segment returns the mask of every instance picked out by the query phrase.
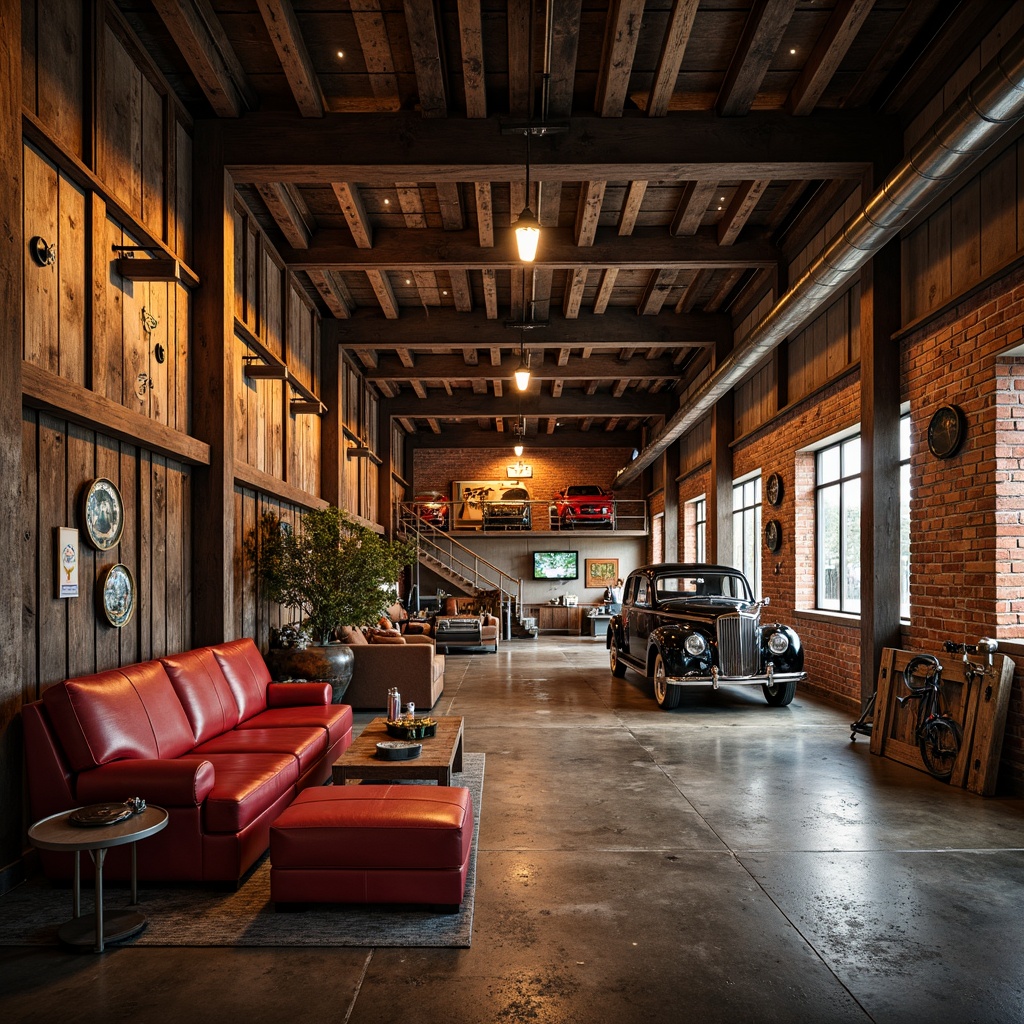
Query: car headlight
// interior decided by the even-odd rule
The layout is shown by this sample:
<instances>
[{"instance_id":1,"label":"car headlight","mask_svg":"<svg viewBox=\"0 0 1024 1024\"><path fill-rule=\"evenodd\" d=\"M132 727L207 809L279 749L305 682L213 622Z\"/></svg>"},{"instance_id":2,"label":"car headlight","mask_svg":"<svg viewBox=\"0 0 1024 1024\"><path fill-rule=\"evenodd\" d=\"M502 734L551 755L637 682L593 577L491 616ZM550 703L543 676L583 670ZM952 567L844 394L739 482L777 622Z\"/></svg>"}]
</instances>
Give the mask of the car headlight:
<instances>
[{"instance_id":1,"label":"car headlight","mask_svg":"<svg viewBox=\"0 0 1024 1024\"><path fill-rule=\"evenodd\" d=\"M790 643L788 638L785 633L779 631L772 634L768 641L768 647L771 653L775 655L782 655L789 649Z\"/></svg>"},{"instance_id":2,"label":"car headlight","mask_svg":"<svg viewBox=\"0 0 1024 1024\"><path fill-rule=\"evenodd\" d=\"M696 657L701 655L707 650L707 644L705 639L700 633L691 633L686 638L684 642L684 648L689 655Z\"/></svg>"}]
</instances>

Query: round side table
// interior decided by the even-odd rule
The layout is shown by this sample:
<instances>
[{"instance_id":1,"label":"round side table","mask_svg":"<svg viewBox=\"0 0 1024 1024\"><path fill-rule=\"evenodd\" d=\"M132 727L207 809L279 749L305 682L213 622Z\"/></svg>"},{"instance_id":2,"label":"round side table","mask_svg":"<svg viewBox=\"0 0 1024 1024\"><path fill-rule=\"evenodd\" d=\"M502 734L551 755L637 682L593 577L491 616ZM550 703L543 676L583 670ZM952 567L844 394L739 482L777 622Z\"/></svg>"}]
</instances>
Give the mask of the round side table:
<instances>
[{"instance_id":1,"label":"round side table","mask_svg":"<svg viewBox=\"0 0 1024 1024\"><path fill-rule=\"evenodd\" d=\"M107 849L131 843L131 905L137 907L137 867L135 843L162 830L168 823L167 810L150 804L146 810L121 822L95 827L79 827L68 822L75 809L60 812L34 823L28 831L29 841L39 849L74 853L73 901L73 918L58 928L59 939L78 948L92 946L95 952L103 952L106 942L119 941L138 933L145 925L147 917L139 910L123 910L104 916L103 895L103 866ZM88 851L95 865L95 909L93 914L82 915L80 904L80 852Z\"/></svg>"}]
</instances>

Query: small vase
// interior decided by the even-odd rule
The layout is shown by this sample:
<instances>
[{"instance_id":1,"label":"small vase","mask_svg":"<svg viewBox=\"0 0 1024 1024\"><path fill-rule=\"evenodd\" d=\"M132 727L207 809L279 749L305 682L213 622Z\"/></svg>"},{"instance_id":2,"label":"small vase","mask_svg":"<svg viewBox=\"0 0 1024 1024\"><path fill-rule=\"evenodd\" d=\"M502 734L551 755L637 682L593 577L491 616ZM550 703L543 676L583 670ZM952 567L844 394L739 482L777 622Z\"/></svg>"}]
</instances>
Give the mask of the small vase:
<instances>
[{"instance_id":1,"label":"small vase","mask_svg":"<svg viewBox=\"0 0 1024 1024\"><path fill-rule=\"evenodd\" d=\"M349 645L334 643L325 645L310 644L307 648L274 648L268 651L265 659L273 679L281 681L288 680L324 680L332 685L332 704L342 703L342 699L351 681L354 667L354 656Z\"/></svg>"}]
</instances>

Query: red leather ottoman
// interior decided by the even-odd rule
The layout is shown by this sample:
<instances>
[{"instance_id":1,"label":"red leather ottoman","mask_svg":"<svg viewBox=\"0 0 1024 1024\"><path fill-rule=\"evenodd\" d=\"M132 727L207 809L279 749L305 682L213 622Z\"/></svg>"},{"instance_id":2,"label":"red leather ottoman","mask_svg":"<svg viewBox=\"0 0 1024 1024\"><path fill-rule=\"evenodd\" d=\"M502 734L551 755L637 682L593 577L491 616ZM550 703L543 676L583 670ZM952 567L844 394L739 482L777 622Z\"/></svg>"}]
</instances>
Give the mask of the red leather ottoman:
<instances>
[{"instance_id":1,"label":"red leather ottoman","mask_svg":"<svg viewBox=\"0 0 1024 1024\"><path fill-rule=\"evenodd\" d=\"M464 897L473 830L472 795L467 788L420 785L363 785L308 788L299 793L292 804L281 813L270 828L271 898L278 904L324 902L436 904L456 912Z\"/></svg>"}]
</instances>

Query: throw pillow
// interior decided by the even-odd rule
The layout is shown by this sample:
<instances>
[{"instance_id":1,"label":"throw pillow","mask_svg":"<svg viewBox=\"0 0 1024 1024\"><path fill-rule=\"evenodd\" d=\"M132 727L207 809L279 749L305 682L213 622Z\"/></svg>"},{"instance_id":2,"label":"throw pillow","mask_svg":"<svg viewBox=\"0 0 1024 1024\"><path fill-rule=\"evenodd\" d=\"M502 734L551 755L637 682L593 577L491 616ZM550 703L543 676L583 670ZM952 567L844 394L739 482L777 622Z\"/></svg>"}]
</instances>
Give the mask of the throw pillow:
<instances>
[{"instance_id":1,"label":"throw pillow","mask_svg":"<svg viewBox=\"0 0 1024 1024\"><path fill-rule=\"evenodd\" d=\"M343 626L340 630L341 638L342 642L351 645L363 645L367 644L367 638L359 628L354 626Z\"/></svg>"},{"instance_id":2,"label":"throw pillow","mask_svg":"<svg viewBox=\"0 0 1024 1024\"><path fill-rule=\"evenodd\" d=\"M369 643L373 645L390 644L405 645L405 639L400 635L391 634L391 632L379 630L372 630L369 635Z\"/></svg>"}]
</instances>

